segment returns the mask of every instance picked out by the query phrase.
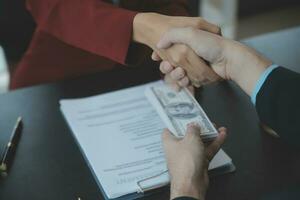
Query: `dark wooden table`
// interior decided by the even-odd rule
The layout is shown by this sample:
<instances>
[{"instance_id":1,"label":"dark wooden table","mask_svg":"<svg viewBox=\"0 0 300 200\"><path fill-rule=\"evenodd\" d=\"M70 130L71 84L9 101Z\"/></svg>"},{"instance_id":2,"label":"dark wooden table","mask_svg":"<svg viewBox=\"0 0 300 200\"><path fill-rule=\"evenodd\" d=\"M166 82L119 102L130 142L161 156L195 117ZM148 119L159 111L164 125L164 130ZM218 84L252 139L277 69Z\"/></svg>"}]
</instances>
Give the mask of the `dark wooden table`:
<instances>
[{"instance_id":1,"label":"dark wooden table","mask_svg":"<svg viewBox=\"0 0 300 200\"><path fill-rule=\"evenodd\" d=\"M128 69L119 69L109 72L80 78L64 82L33 87L12 92L0 96L0 150L2 150L9 137L17 116L24 116L24 129L9 176L0 180L0 199L7 200L30 199L60 199L67 200L80 198L84 200L102 199L100 191L74 140L72 135L59 109L59 99L67 98L85 97L148 82L160 78L157 68L150 65L142 68ZM248 97L238 88L233 83L221 82L203 88L197 92L197 98L211 119L219 125L226 125L229 130L229 137L223 148L232 158L237 168L235 173L212 178L207 200L218 199L227 200L255 199L274 190L290 186L300 180L300 166L299 153L282 142L267 135L261 130L255 110ZM168 188L162 188L154 194L144 199L168 199L169 193Z\"/></svg>"}]
</instances>

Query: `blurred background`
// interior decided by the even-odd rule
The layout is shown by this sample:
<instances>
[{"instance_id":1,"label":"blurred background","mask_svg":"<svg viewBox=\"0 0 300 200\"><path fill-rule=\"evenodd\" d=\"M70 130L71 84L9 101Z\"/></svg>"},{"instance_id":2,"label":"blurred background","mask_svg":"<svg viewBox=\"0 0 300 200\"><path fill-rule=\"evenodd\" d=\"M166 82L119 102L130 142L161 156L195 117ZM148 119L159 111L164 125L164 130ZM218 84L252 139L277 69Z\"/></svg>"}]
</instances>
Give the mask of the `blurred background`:
<instances>
[{"instance_id":1,"label":"blurred background","mask_svg":"<svg viewBox=\"0 0 300 200\"><path fill-rule=\"evenodd\" d=\"M199 15L210 21L219 25L222 29L223 35L227 37L240 40L271 32L299 26L300 24L300 0L211 0L190 0L190 7L191 13L195 16ZM35 25L30 15L25 8L25 0L0 0L0 93L6 92L9 80L9 74L13 73L17 65L28 46L34 30Z\"/></svg>"}]
</instances>

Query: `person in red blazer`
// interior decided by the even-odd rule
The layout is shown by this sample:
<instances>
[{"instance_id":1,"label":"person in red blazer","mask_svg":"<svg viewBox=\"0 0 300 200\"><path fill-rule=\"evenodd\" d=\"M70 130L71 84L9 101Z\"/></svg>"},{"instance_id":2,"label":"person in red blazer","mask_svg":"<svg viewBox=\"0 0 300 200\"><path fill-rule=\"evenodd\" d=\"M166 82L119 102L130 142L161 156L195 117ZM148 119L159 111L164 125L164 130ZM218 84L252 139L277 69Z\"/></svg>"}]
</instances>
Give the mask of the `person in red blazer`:
<instances>
[{"instance_id":1,"label":"person in red blazer","mask_svg":"<svg viewBox=\"0 0 300 200\"><path fill-rule=\"evenodd\" d=\"M149 47L153 50L168 64L174 66L184 65L188 68L190 63L197 64L203 67L208 75L211 81L218 79L218 76L203 62L198 57L191 49L184 45L177 45L167 50L157 50L156 44L164 33L171 27L191 26L215 33L219 33L221 29L198 17L173 17L162 14L188 16L187 0L122 0L118 1L98 0L27 0L27 8L30 12L35 20L37 26L30 45L13 75L10 86L13 89L44 83L57 81L86 74L98 72L114 68L118 64L128 65L128 55L138 53L137 49L144 48L143 46ZM194 80L200 83L203 78L203 73L194 72ZM179 70L177 75L183 72ZM139 56L135 56L137 61Z\"/></svg>"}]
</instances>

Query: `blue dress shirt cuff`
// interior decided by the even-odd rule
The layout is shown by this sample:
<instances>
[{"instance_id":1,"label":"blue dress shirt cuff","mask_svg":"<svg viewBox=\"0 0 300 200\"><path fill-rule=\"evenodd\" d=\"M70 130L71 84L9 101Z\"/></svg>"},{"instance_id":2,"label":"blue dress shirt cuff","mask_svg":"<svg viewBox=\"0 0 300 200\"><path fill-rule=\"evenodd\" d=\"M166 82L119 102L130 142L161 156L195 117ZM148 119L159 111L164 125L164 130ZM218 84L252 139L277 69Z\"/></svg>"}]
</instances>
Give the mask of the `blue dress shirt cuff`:
<instances>
[{"instance_id":1,"label":"blue dress shirt cuff","mask_svg":"<svg viewBox=\"0 0 300 200\"><path fill-rule=\"evenodd\" d=\"M274 64L273 64L267 68L261 75L255 86L251 96L251 100L254 105L256 104L256 97L262 86L267 78L270 74L275 68L279 67L278 65Z\"/></svg>"}]
</instances>

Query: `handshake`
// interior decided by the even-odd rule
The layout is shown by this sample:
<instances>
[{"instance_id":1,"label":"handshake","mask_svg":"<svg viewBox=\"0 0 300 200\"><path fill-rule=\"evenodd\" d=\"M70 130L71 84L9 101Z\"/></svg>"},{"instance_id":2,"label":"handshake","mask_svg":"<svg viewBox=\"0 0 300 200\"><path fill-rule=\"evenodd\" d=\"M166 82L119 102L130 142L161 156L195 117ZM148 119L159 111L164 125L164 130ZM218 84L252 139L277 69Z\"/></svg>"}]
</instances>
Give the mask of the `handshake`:
<instances>
[{"instance_id":1,"label":"handshake","mask_svg":"<svg viewBox=\"0 0 300 200\"><path fill-rule=\"evenodd\" d=\"M198 17L173 17L150 13L142 13L137 15L134 21L134 27L140 27L143 23L143 28L133 30L134 40L145 44L153 49L152 59L156 61L161 61L160 66L161 72L165 74L165 81L173 87L177 88L191 86L199 87L222 79L231 80L235 81L246 93L250 95L260 74L269 66L271 65L271 61L263 57L253 49L235 41L227 39L221 36L221 31L219 27L204 20Z\"/></svg>"}]
</instances>

